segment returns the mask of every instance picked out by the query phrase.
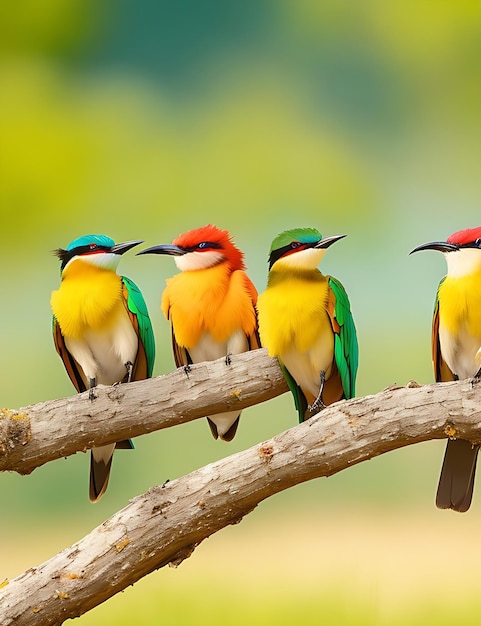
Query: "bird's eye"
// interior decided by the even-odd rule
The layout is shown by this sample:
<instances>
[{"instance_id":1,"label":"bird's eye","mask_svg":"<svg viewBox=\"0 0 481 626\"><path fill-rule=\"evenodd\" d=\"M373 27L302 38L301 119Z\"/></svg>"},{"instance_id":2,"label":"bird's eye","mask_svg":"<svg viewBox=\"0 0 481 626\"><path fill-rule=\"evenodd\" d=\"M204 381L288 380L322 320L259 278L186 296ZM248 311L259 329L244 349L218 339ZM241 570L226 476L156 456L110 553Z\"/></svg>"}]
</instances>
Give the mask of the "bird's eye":
<instances>
[{"instance_id":1,"label":"bird's eye","mask_svg":"<svg viewBox=\"0 0 481 626\"><path fill-rule=\"evenodd\" d=\"M295 249L299 247L302 245L301 242L297 241L293 241L291 244L291 248L294 249Z\"/></svg>"},{"instance_id":2,"label":"bird's eye","mask_svg":"<svg viewBox=\"0 0 481 626\"><path fill-rule=\"evenodd\" d=\"M479 238L475 240L475 243L474 241L476 247L480 248L481 246L481 238Z\"/></svg>"},{"instance_id":3,"label":"bird's eye","mask_svg":"<svg viewBox=\"0 0 481 626\"><path fill-rule=\"evenodd\" d=\"M97 248L97 244L93 243L89 244L89 249L92 250L96 249Z\"/></svg>"},{"instance_id":4,"label":"bird's eye","mask_svg":"<svg viewBox=\"0 0 481 626\"><path fill-rule=\"evenodd\" d=\"M207 242L202 242L200 243L199 243L198 247L199 249L203 249L207 247Z\"/></svg>"}]
</instances>

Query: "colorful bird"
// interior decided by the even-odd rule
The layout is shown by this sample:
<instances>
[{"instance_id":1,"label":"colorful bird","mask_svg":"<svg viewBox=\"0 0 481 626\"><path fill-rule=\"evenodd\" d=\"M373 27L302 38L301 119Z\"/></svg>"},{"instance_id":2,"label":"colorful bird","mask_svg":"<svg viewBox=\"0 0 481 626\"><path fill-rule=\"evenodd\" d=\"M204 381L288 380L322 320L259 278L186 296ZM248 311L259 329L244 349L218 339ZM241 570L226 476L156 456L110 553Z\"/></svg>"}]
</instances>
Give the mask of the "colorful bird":
<instances>
[{"instance_id":1,"label":"colorful bird","mask_svg":"<svg viewBox=\"0 0 481 626\"><path fill-rule=\"evenodd\" d=\"M438 250L444 254L447 264L447 274L441 281L438 287L435 303L432 327L432 355L436 382L472 378L477 382L481 375L481 227L455 232L446 241L426 243L415 248L411 253L423 250ZM479 446L462 439L448 440L440 476L436 498L436 505L440 508L464 512L469 509L473 492L476 464Z\"/></svg>"},{"instance_id":2,"label":"colorful bird","mask_svg":"<svg viewBox=\"0 0 481 626\"><path fill-rule=\"evenodd\" d=\"M212 225L208 225L181 234L170 244L157 245L143 250L137 254L164 254L173 256L180 273L167 280L162 297L161 308L166 318L171 321L174 359L178 367L225 357L228 365L230 355L245 352L259 347L256 312L257 291L246 273L242 252L235 246L229 233ZM230 442L235 435L239 423L240 411L228 411L207 418L213 436Z\"/></svg>"},{"instance_id":3,"label":"colorful bird","mask_svg":"<svg viewBox=\"0 0 481 626\"><path fill-rule=\"evenodd\" d=\"M154 337L146 305L139 289L131 280L115 273L122 254L143 241L138 241L116 244L111 238L104 235L85 235L71 242L66 249L57 249L55 253L61 261L61 283L58 290L51 293L51 305L53 316L53 334L56 349L74 386L79 393L88 390L90 399L95 399L94 388L97 384L107 385L144 379L151 376L155 355ZM89 498L93 502L97 501L107 489L114 448L134 448L130 440L91 449L91 454Z\"/></svg>"},{"instance_id":4,"label":"colorful bird","mask_svg":"<svg viewBox=\"0 0 481 626\"><path fill-rule=\"evenodd\" d=\"M346 235L323 237L315 228L298 228L283 232L274 239L270 250L268 284L266 289L259 297L258 305L259 331L262 345L267 348L270 356L278 358L289 386L293 394L300 421L305 420L326 406L343 398L352 398L355 393L355 381L358 363L358 343L348 297L341 283L332 277L323 275L317 268L327 248Z\"/></svg>"}]
</instances>

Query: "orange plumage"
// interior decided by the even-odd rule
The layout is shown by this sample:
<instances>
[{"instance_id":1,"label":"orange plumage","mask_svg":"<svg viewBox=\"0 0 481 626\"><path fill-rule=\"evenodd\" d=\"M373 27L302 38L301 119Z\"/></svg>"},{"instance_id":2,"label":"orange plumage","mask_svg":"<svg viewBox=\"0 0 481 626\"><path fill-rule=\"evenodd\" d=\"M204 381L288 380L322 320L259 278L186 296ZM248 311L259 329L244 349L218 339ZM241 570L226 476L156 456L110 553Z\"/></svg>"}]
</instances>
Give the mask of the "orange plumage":
<instances>
[{"instance_id":1,"label":"orange plumage","mask_svg":"<svg viewBox=\"0 0 481 626\"><path fill-rule=\"evenodd\" d=\"M257 331L257 317L256 313L257 291L245 272L243 253L235 246L229 233L212 225L208 225L179 235L171 244L155 246L140 253L171 254L181 272L166 281L166 287L162 296L161 309L172 325L172 339L175 362L177 366L226 357L260 347ZM240 411L232 411L208 417L213 436L229 441L234 437L237 428Z\"/></svg>"},{"instance_id":2,"label":"orange plumage","mask_svg":"<svg viewBox=\"0 0 481 626\"><path fill-rule=\"evenodd\" d=\"M195 346L204 332L210 333L216 342L225 342L237 329L242 329L245 335L251 335L255 332L257 323L254 307L257 300L257 291L245 272L241 270L233 271L227 261L207 269L183 272L166 281L167 285L163 293L161 307L164 314L173 324L176 340L179 345L188 349Z\"/></svg>"}]
</instances>

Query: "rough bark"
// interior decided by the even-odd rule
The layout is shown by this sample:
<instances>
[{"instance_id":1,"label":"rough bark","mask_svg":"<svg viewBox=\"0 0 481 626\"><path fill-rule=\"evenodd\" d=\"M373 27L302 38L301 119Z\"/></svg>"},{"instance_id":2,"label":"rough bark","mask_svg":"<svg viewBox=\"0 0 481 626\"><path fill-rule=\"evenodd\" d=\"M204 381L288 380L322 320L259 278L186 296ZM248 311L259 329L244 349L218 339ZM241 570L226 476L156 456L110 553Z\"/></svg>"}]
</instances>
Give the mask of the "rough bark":
<instances>
[{"instance_id":1,"label":"rough bark","mask_svg":"<svg viewBox=\"0 0 481 626\"><path fill-rule=\"evenodd\" d=\"M31 569L13 580L0 591L0 626L61 624L64 620L82 614L152 571L171 563L176 565L189 556L201 541L227 525L237 523L261 501L272 495L299 483L323 476L328 476L375 456L407 445L443 437L460 437L477 442L481 441L481 385L473 385L468 380L420 387L414 383L402 388L391 388L376 395L340 402L329 407L313 418L258 445L195 471L179 479L157 487L138 497L76 544L39 566Z\"/></svg>"},{"instance_id":2,"label":"rough bark","mask_svg":"<svg viewBox=\"0 0 481 626\"><path fill-rule=\"evenodd\" d=\"M265 348L240 355L231 356L231 365L226 365L225 359L193 365L188 369L180 368L171 373L148 380L108 387L100 386L96 388L94 401L89 401L88 392L70 397L36 404L18 410L0 409L0 471L15 471L21 474L27 474L47 462L101 445L127 439L217 413L229 409L241 409L284 393L288 389L277 361L268 357Z\"/></svg>"}]
</instances>

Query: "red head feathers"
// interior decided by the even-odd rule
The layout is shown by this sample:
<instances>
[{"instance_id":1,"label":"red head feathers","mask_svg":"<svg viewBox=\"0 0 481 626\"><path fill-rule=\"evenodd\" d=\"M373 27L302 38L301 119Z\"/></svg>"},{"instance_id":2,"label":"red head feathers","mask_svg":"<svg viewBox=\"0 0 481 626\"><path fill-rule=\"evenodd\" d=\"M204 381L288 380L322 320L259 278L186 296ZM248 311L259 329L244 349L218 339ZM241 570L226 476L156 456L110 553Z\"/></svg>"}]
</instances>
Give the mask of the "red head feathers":
<instances>
[{"instance_id":1,"label":"red head feathers","mask_svg":"<svg viewBox=\"0 0 481 626\"><path fill-rule=\"evenodd\" d=\"M449 238L448 236L447 242L453 244L463 245L475 242L477 239L481 238L481 227L475 227L477 228L467 229L453 233Z\"/></svg>"},{"instance_id":2,"label":"red head feathers","mask_svg":"<svg viewBox=\"0 0 481 626\"><path fill-rule=\"evenodd\" d=\"M221 252L233 270L245 270L245 265L243 259L243 254L233 243L232 238L227 230L222 230L213 225L206 225L206 226L188 231L178 236L172 243L182 249L188 251L194 251L199 252L217 250Z\"/></svg>"}]
</instances>

